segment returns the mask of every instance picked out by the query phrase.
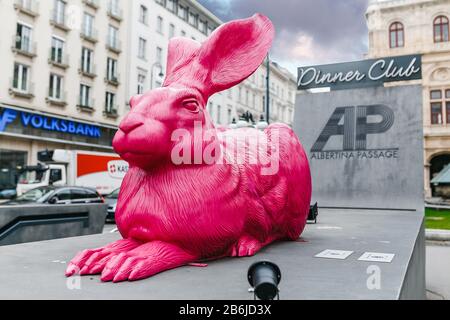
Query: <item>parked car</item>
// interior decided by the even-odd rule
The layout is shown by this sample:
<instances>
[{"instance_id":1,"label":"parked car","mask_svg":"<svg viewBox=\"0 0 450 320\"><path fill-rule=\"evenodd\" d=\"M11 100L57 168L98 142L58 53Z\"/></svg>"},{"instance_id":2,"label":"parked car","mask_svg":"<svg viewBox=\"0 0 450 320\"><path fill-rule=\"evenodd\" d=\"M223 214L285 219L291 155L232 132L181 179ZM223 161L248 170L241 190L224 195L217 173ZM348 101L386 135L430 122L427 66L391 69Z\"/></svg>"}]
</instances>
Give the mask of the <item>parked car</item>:
<instances>
[{"instance_id":1,"label":"parked car","mask_svg":"<svg viewBox=\"0 0 450 320\"><path fill-rule=\"evenodd\" d=\"M120 188L116 189L112 192L109 195L105 196L105 201L108 205L107 213L107 217L106 220L109 221L114 221L115 219L115 212L119 194Z\"/></svg>"},{"instance_id":2,"label":"parked car","mask_svg":"<svg viewBox=\"0 0 450 320\"><path fill-rule=\"evenodd\" d=\"M30 190L13 200L3 203L3 205L12 205L37 204L75 204L98 203L103 203L105 202L102 196L93 189L80 187L66 187L44 186Z\"/></svg>"}]
</instances>

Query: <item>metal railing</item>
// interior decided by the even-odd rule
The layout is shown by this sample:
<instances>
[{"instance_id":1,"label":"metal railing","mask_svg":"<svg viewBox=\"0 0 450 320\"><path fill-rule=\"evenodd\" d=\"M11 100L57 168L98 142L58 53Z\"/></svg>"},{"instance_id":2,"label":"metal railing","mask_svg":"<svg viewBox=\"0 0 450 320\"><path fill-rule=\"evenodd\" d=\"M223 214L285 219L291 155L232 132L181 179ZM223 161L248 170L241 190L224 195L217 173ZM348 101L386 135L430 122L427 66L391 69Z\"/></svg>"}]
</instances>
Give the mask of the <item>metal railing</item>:
<instances>
[{"instance_id":1,"label":"metal railing","mask_svg":"<svg viewBox=\"0 0 450 320\"><path fill-rule=\"evenodd\" d=\"M19 10L25 13L33 16L37 16L39 11L39 5L37 1L35 0L15 0L14 7Z\"/></svg>"},{"instance_id":2,"label":"metal railing","mask_svg":"<svg viewBox=\"0 0 450 320\"><path fill-rule=\"evenodd\" d=\"M83 39L93 42L97 42L98 40L98 32L95 28L87 29L85 25L83 23L81 28L80 35Z\"/></svg>"},{"instance_id":3,"label":"metal railing","mask_svg":"<svg viewBox=\"0 0 450 320\"><path fill-rule=\"evenodd\" d=\"M67 15L65 14L61 15L57 10L53 10L52 9L50 17L51 16L50 20L51 24L57 27L66 31L70 30L70 28L67 23L68 21Z\"/></svg>"},{"instance_id":4,"label":"metal railing","mask_svg":"<svg viewBox=\"0 0 450 320\"><path fill-rule=\"evenodd\" d=\"M25 89L19 87L19 84L17 80L13 78L10 78L10 93L17 96L28 97L30 97L34 95L34 90L35 86L33 82L28 82Z\"/></svg>"},{"instance_id":5,"label":"metal railing","mask_svg":"<svg viewBox=\"0 0 450 320\"><path fill-rule=\"evenodd\" d=\"M69 57L68 55L63 53L61 55L55 48L51 48L49 51L49 63L59 66L68 67L69 65Z\"/></svg>"},{"instance_id":6,"label":"metal railing","mask_svg":"<svg viewBox=\"0 0 450 320\"><path fill-rule=\"evenodd\" d=\"M122 21L123 17L123 11L121 8L117 8L111 5L111 2L108 6L108 10L107 11L109 16L114 19L118 21Z\"/></svg>"},{"instance_id":7,"label":"metal railing","mask_svg":"<svg viewBox=\"0 0 450 320\"><path fill-rule=\"evenodd\" d=\"M23 39L20 35L14 35L12 38L12 50L17 53L23 54L27 56L33 57L36 56L37 49L36 48L36 43L28 40Z\"/></svg>"},{"instance_id":8,"label":"metal railing","mask_svg":"<svg viewBox=\"0 0 450 320\"><path fill-rule=\"evenodd\" d=\"M108 36L107 41L107 45L106 45L108 49L116 53L120 53L122 50L122 45L120 40L119 39L115 39L112 41Z\"/></svg>"}]
</instances>

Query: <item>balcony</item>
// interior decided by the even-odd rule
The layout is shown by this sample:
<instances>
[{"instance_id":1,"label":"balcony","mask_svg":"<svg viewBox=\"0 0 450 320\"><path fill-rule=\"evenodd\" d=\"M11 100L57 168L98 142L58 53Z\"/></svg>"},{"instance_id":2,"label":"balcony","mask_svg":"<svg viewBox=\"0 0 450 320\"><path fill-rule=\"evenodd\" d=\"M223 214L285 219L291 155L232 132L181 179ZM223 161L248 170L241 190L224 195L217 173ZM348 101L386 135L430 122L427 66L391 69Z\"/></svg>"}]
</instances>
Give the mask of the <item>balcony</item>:
<instances>
[{"instance_id":1,"label":"balcony","mask_svg":"<svg viewBox=\"0 0 450 320\"><path fill-rule=\"evenodd\" d=\"M65 54L60 54L53 49L50 49L49 54L48 62L49 64L60 68L65 69L69 68L69 56Z\"/></svg>"},{"instance_id":2,"label":"balcony","mask_svg":"<svg viewBox=\"0 0 450 320\"><path fill-rule=\"evenodd\" d=\"M67 93L65 92L61 93L60 97L54 97L50 95L50 92L48 88L47 92L49 92L49 94L46 98L46 100L47 104L60 107L63 107L67 105Z\"/></svg>"},{"instance_id":3,"label":"balcony","mask_svg":"<svg viewBox=\"0 0 450 320\"><path fill-rule=\"evenodd\" d=\"M107 13L109 17L117 21L117 22L121 22L123 19L123 13L122 9L118 8L114 8L110 6L109 5Z\"/></svg>"},{"instance_id":4,"label":"balcony","mask_svg":"<svg viewBox=\"0 0 450 320\"><path fill-rule=\"evenodd\" d=\"M98 0L83 0L83 3L87 6L91 7L92 9L96 10L100 7L99 6Z\"/></svg>"},{"instance_id":5,"label":"balcony","mask_svg":"<svg viewBox=\"0 0 450 320\"><path fill-rule=\"evenodd\" d=\"M77 107L78 110L84 112L92 113L96 110L94 108L95 102L95 100L93 99L89 99L87 103L83 103L80 97Z\"/></svg>"},{"instance_id":6,"label":"balcony","mask_svg":"<svg viewBox=\"0 0 450 320\"><path fill-rule=\"evenodd\" d=\"M34 83L29 83L26 85L27 89L20 88L16 81L13 78L9 80L11 85L9 89L9 94L15 97L27 99L31 99L34 98Z\"/></svg>"},{"instance_id":7,"label":"balcony","mask_svg":"<svg viewBox=\"0 0 450 320\"><path fill-rule=\"evenodd\" d=\"M118 106L114 106L113 108L108 107L107 106L103 112L103 115L108 118L117 119L119 115L118 114Z\"/></svg>"},{"instance_id":8,"label":"balcony","mask_svg":"<svg viewBox=\"0 0 450 320\"><path fill-rule=\"evenodd\" d=\"M39 7L38 3L34 0L15 0L14 7L17 11L21 12L33 18L37 17L39 14Z\"/></svg>"},{"instance_id":9,"label":"balcony","mask_svg":"<svg viewBox=\"0 0 450 320\"><path fill-rule=\"evenodd\" d=\"M97 30L93 29L90 30L86 29L84 25L82 26L82 30L80 33L80 37L85 40L94 44L98 42L98 34Z\"/></svg>"},{"instance_id":10,"label":"balcony","mask_svg":"<svg viewBox=\"0 0 450 320\"><path fill-rule=\"evenodd\" d=\"M111 75L113 76L109 76L105 77L105 83L118 87L117 86L121 85L120 84L119 80L120 76L121 75Z\"/></svg>"},{"instance_id":11,"label":"balcony","mask_svg":"<svg viewBox=\"0 0 450 320\"><path fill-rule=\"evenodd\" d=\"M121 46L122 48L121 41L116 39L117 40L111 41L108 37L107 41L106 48L111 51L117 54L120 54L122 51Z\"/></svg>"},{"instance_id":12,"label":"balcony","mask_svg":"<svg viewBox=\"0 0 450 320\"><path fill-rule=\"evenodd\" d=\"M91 65L90 68L86 68L80 67L78 71L79 71L79 75L80 74L87 77L92 79L96 77L97 77L96 68L96 66L95 65ZM81 61L80 63L81 67L83 64Z\"/></svg>"},{"instance_id":13,"label":"balcony","mask_svg":"<svg viewBox=\"0 0 450 320\"><path fill-rule=\"evenodd\" d=\"M36 51L37 53L36 47L36 43L23 39L20 35L14 35L12 39L13 44L12 45L12 50L15 54L19 54L27 57L32 58L36 57Z\"/></svg>"},{"instance_id":14,"label":"balcony","mask_svg":"<svg viewBox=\"0 0 450 320\"><path fill-rule=\"evenodd\" d=\"M50 24L59 29L66 32L69 32L71 28L67 25L68 19L67 17L68 16L59 14L58 12L54 10L55 11L51 11L51 15Z\"/></svg>"}]
</instances>

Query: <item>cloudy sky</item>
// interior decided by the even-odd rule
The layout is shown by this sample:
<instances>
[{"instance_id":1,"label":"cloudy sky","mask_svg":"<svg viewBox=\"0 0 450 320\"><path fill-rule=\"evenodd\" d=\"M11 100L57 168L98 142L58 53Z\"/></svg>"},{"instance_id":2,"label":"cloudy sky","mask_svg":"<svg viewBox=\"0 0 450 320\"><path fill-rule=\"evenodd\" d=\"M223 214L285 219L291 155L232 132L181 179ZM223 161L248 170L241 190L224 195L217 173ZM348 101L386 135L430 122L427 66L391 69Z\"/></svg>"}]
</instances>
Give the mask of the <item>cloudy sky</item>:
<instances>
[{"instance_id":1,"label":"cloudy sky","mask_svg":"<svg viewBox=\"0 0 450 320\"><path fill-rule=\"evenodd\" d=\"M198 0L202 4L224 21L251 16L257 11L271 18L277 31L276 39L271 52L271 58L287 68L295 74L297 66L327 63L340 62L363 58L363 54L367 52L367 28L364 14L367 7L368 0Z\"/></svg>"}]
</instances>

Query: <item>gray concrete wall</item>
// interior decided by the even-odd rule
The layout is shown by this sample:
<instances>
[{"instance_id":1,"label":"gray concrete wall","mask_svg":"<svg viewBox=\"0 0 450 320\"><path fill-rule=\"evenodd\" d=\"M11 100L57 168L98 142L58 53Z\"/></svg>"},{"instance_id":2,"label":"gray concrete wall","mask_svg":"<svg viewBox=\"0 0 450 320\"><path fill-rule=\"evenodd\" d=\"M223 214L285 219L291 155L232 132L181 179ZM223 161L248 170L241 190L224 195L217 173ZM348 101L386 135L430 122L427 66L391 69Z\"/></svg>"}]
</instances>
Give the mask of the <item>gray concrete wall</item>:
<instances>
[{"instance_id":1,"label":"gray concrete wall","mask_svg":"<svg viewBox=\"0 0 450 320\"><path fill-rule=\"evenodd\" d=\"M378 87L337 91L322 93L298 93L294 127L309 157L312 174L313 188L313 201L318 201L321 207L394 209L423 211L423 150L422 91L420 86L399 86L390 88ZM340 107L343 114L335 113L335 126L331 125L324 130L332 115ZM326 140L327 134L339 133ZM366 107L375 105L383 107Z\"/></svg>"},{"instance_id":2,"label":"gray concrete wall","mask_svg":"<svg viewBox=\"0 0 450 320\"><path fill-rule=\"evenodd\" d=\"M81 205L49 205L27 206L0 206L0 246L55 239L72 237L102 233L107 211L107 205L103 204L83 204Z\"/></svg>"}]
</instances>

